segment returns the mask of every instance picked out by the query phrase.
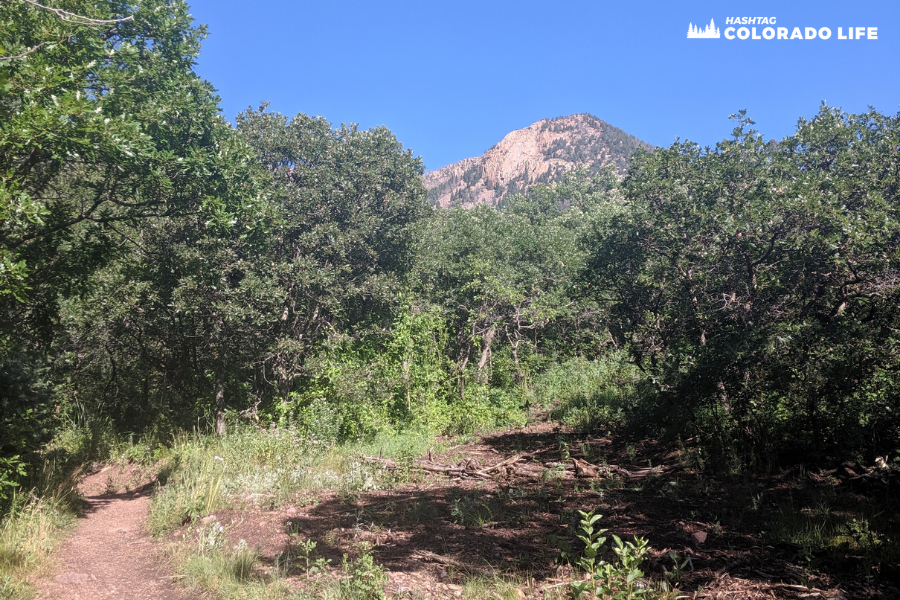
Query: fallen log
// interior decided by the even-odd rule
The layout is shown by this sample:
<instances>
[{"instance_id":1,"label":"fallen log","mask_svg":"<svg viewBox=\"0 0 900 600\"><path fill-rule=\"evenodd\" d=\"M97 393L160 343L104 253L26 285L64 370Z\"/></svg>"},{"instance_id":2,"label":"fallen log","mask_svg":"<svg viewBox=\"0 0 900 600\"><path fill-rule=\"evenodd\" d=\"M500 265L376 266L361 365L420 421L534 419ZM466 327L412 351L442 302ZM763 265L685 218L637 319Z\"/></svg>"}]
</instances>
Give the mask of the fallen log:
<instances>
[{"instance_id":1,"label":"fallen log","mask_svg":"<svg viewBox=\"0 0 900 600\"><path fill-rule=\"evenodd\" d=\"M486 467L480 467L474 460L470 459L458 465L444 465L428 459L418 459L409 467L429 472L442 474L452 477L467 478L492 479L494 473L508 467L516 467L516 471L531 476L537 476L541 473L527 467L529 465L520 465L529 455L519 454ZM630 470L618 465L595 465L582 459L572 458L571 464L561 463L546 463L554 468L561 466L568 471L573 471L576 477L584 478L607 477L614 475L631 480L642 479L650 475L661 475L685 467L681 463L674 465ZM378 464L383 468L394 471L398 468L395 460L372 456L363 456L364 460Z\"/></svg>"},{"instance_id":2,"label":"fallen log","mask_svg":"<svg viewBox=\"0 0 900 600\"><path fill-rule=\"evenodd\" d=\"M428 472L439 473L454 477L467 477L485 479L493 479L492 473L513 465L523 460L523 455L516 455L488 467L480 468L475 461L470 459L463 464L454 466L444 465L430 461L420 459L411 466Z\"/></svg>"},{"instance_id":3,"label":"fallen log","mask_svg":"<svg viewBox=\"0 0 900 600\"><path fill-rule=\"evenodd\" d=\"M474 574L483 575L494 575L493 570L489 570L467 564L454 558L440 555L426 550L416 550L411 557L421 560L434 562Z\"/></svg>"},{"instance_id":4,"label":"fallen log","mask_svg":"<svg viewBox=\"0 0 900 600\"><path fill-rule=\"evenodd\" d=\"M363 456L362 458L369 462L380 464L383 468L394 471L397 467L397 466L394 460L390 459L385 459L380 457L370 456Z\"/></svg>"},{"instance_id":5,"label":"fallen log","mask_svg":"<svg viewBox=\"0 0 900 600\"><path fill-rule=\"evenodd\" d=\"M516 455L508 459L501 461L501 462L484 469L480 472L489 473L500 469L509 466L513 465L522 460L523 460L523 455L519 454L521 455Z\"/></svg>"},{"instance_id":6,"label":"fallen log","mask_svg":"<svg viewBox=\"0 0 900 600\"><path fill-rule=\"evenodd\" d=\"M599 476L599 469L595 466L583 460L572 458L572 461L576 477L583 478L594 478Z\"/></svg>"}]
</instances>

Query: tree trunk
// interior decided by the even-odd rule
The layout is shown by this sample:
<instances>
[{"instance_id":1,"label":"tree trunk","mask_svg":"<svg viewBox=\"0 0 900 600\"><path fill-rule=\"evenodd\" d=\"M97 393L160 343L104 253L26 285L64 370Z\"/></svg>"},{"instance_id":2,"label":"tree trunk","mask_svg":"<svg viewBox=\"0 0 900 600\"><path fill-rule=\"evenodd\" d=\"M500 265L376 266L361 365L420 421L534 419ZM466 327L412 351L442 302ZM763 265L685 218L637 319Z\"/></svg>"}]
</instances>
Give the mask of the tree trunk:
<instances>
[{"instance_id":1,"label":"tree trunk","mask_svg":"<svg viewBox=\"0 0 900 600\"><path fill-rule=\"evenodd\" d=\"M291 382L288 377L280 375L278 383L279 394L281 398L281 403L282 411L285 416L288 413L290 405L290 400Z\"/></svg>"},{"instance_id":2,"label":"tree trunk","mask_svg":"<svg viewBox=\"0 0 900 600\"><path fill-rule=\"evenodd\" d=\"M407 358L402 361L402 367L403 379L406 392L407 406L407 410L410 411L411 409L411 402L410 379L410 371L411 367L410 362Z\"/></svg>"},{"instance_id":3,"label":"tree trunk","mask_svg":"<svg viewBox=\"0 0 900 600\"><path fill-rule=\"evenodd\" d=\"M491 328L485 333L483 340L484 346L481 358L478 364L478 378L482 383L487 384L489 381L489 375L483 371L491 356L491 346L493 338L496 332L496 328Z\"/></svg>"},{"instance_id":4,"label":"tree trunk","mask_svg":"<svg viewBox=\"0 0 900 600\"><path fill-rule=\"evenodd\" d=\"M510 345L516 371L515 383L520 384L525 380L525 374L521 368L520 365L517 349L522 340L519 336L519 332L517 330L515 342L507 331L506 335Z\"/></svg>"},{"instance_id":5,"label":"tree trunk","mask_svg":"<svg viewBox=\"0 0 900 600\"><path fill-rule=\"evenodd\" d=\"M225 405L224 382L224 367L220 367L216 374L215 414L215 425L216 435L220 436L224 436L226 432L226 428L224 414Z\"/></svg>"}]
</instances>

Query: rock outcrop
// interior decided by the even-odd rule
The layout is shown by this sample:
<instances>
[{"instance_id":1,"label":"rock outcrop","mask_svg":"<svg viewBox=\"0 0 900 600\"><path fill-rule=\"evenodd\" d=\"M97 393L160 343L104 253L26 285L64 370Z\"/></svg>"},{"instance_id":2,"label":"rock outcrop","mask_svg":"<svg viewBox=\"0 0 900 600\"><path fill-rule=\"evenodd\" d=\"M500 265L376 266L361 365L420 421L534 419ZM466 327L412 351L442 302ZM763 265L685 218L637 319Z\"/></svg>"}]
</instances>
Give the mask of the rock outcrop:
<instances>
[{"instance_id":1,"label":"rock outcrop","mask_svg":"<svg viewBox=\"0 0 900 600\"><path fill-rule=\"evenodd\" d=\"M590 114L578 114L572 116L541 120L526 128L511 132L496 145L481 156L467 159L425 174L424 180L431 202L442 207L453 206L470 207L479 204L501 205L505 197L514 193L524 193L531 185L559 180L567 171L583 166L592 174L611 162L620 174L624 174L629 157L639 147L653 147Z\"/></svg>"}]
</instances>

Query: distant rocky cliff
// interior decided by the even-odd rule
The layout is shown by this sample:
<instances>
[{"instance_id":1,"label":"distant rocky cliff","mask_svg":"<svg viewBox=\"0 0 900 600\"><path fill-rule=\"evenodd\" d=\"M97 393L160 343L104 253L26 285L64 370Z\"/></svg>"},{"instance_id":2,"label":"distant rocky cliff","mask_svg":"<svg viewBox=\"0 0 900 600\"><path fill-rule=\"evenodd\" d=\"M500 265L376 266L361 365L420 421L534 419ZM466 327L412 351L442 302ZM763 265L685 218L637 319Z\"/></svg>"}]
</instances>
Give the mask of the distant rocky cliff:
<instances>
[{"instance_id":1,"label":"distant rocky cliff","mask_svg":"<svg viewBox=\"0 0 900 600\"><path fill-rule=\"evenodd\" d=\"M652 146L590 114L579 114L539 121L526 128L511 132L496 145L481 156L467 159L425 174L424 181L432 203L444 207L455 205L469 207L479 204L499 205L508 194L524 192L532 184L550 182L561 178L564 173L582 165L593 174L611 162L622 175L627 167L627 160L638 147L652 148Z\"/></svg>"}]
</instances>

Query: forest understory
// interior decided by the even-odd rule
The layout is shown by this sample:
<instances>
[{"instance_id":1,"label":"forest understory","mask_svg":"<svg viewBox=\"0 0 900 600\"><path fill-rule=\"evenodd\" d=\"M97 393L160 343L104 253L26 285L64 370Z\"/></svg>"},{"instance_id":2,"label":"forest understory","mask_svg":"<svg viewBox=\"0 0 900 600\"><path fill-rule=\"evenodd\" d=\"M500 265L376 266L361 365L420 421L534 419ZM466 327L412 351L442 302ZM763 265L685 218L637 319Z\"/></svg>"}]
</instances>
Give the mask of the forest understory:
<instances>
[{"instance_id":1,"label":"forest understory","mask_svg":"<svg viewBox=\"0 0 900 600\"><path fill-rule=\"evenodd\" d=\"M766 139L743 109L731 115L732 133L713 147L682 140L654 149L612 129L585 146L560 140L568 156L591 152L591 161L487 205L440 208L429 204L424 163L385 126L366 129L304 114L284 115L264 103L225 120L215 88L194 71L206 33L184 0L135 0L128 2L2 0L0 4L0 600L52 595L38 581L80 586L83 597L135 595L113 588L81 536L128 545L128 553L103 545L110 561L143 547L166 554L120 576L153 576L161 595L196 594L210 598L331 598L376 600L383 597L552 598L897 598L900 575L900 114L852 113L824 104L782 140Z\"/></svg>"},{"instance_id":2,"label":"forest understory","mask_svg":"<svg viewBox=\"0 0 900 600\"><path fill-rule=\"evenodd\" d=\"M265 473L301 463L265 459L282 442L281 432L270 428L242 433L240 445L276 441L243 465L230 465L243 475L228 478L230 456L214 442L194 440L191 453L201 446L208 476L182 480L172 468L181 460L133 461L127 458L99 467L81 483L81 492L92 499L156 488L145 529L156 527L155 550L147 549L150 562L163 556L185 598L572 598L573 584L585 580L580 510L603 515L596 524L628 542L640 537L649 541L631 597L661 598L894 598L900 593L896 518L900 469L846 463L834 469L796 467L756 476L713 474L696 449L667 447L649 439L579 434L543 415L524 427L460 437L418 440L425 452L412 456L403 442L322 453L302 462L308 479L290 490ZM194 513L178 518L185 506L171 501L173 493L183 498L185 484L195 488ZM86 580L69 577L55 587L74 598ZM598 555L612 565L619 565L610 540ZM90 572L95 557L85 556L86 565L66 567L68 573ZM243 476L255 472L263 475L263 483ZM119 537L108 536L113 554Z\"/></svg>"}]
</instances>

